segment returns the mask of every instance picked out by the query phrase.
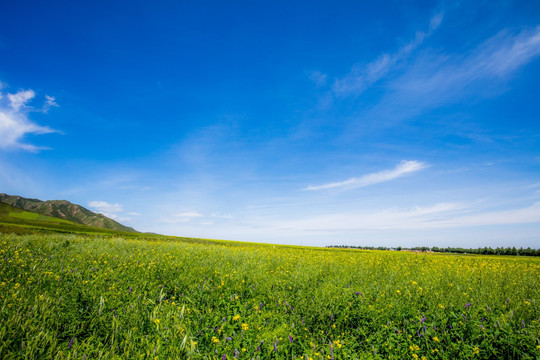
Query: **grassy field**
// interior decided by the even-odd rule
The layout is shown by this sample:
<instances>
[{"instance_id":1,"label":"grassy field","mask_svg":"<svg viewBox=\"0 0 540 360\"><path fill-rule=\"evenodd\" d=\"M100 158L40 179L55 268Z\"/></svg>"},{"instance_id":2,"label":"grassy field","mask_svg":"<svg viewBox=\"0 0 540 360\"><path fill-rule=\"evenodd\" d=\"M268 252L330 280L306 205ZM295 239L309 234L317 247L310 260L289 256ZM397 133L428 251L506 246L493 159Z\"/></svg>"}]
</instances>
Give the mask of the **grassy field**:
<instances>
[{"instance_id":1,"label":"grassy field","mask_svg":"<svg viewBox=\"0 0 540 360\"><path fill-rule=\"evenodd\" d=\"M137 358L154 359L333 359L379 358L412 359L476 359L499 358L536 359L540 357L540 260L535 258L518 257L466 256L309 248L246 244L232 242L69 235L0 235L0 358L89 359Z\"/></svg>"}]
</instances>

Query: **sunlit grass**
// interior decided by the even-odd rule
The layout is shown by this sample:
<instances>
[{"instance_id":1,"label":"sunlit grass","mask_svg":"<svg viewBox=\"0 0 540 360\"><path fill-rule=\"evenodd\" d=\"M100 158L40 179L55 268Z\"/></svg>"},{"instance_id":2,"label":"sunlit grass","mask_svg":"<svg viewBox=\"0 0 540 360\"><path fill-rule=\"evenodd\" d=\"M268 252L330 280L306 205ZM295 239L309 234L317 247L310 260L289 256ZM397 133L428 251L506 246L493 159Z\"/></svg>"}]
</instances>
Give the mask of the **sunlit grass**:
<instances>
[{"instance_id":1,"label":"sunlit grass","mask_svg":"<svg viewBox=\"0 0 540 360\"><path fill-rule=\"evenodd\" d=\"M0 358L157 358L260 359L427 358L506 358L533 359L540 356L540 308L540 262L537 258L470 256L290 247L189 239L181 240L91 237L63 235L0 235Z\"/></svg>"}]
</instances>

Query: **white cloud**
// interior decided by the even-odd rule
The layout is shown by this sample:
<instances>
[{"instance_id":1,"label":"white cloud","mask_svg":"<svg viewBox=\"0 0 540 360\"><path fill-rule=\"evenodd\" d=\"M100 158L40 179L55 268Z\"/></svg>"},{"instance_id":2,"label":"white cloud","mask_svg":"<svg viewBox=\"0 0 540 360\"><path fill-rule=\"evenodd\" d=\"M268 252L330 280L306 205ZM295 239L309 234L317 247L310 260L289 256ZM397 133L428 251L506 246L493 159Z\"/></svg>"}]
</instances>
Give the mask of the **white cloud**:
<instances>
[{"instance_id":1,"label":"white cloud","mask_svg":"<svg viewBox=\"0 0 540 360\"><path fill-rule=\"evenodd\" d=\"M349 179L344 181L314 186L309 186L303 190L319 190L339 188L354 189L392 180L423 169L427 167L426 164L418 161L407 161L403 160L394 169L381 171L379 172L368 174L362 176Z\"/></svg>"},{"instance_id":2,"label":"white cloud","mask_svg":"<svg viewBox=\"0 0 540 360\"><path fill-rule=\"evenodd\" d=\"M175 214L176 217L183 217L192 218L203 217L203 214L200 213L195 211L192 211L188 212L184 212Z\"/></svg>"},{"instance_id":3,"label":"white cloud","mask_svg":"<svg viewBox=\"0 0 540 360\"><path fill-rule=\"evenodd\" d=\"M43 112L46 113L48 112L50 108L55 107L59 107L59 106L56 102L56 101L55 97L47 95L45 95L46 101L45 99L45 103L42 109Z\"/></svg>"},{"instance_id":4,"label":"white cloud","mask_svg":"<svg viewBox=\"0 0 540 360\"><path fill-rule=\"evenodd\" d=\"M46 100L46 104L50 106L58 107L59 106L56 102L55 99L56 101L55 97L47 95L45 95Z\"/></svg>"},{"instance_id":5,"label":"white cloud","mask_svg":"<svg viewBox=\"0 0 540 360\"><path fill-rule=\"evenodd\" d=\"M10 105L15 111L19 111L22 107L26 107L26 105L29 101L35 97L35 93L34 91L30 89L31 90L22 90L14 94L8 93L8 97L10 104Z\"/></svg>"},{"instance_id":6,"label":"white cloud","mask_svg":"<svg viewBox=\"0 0 540 360\"><path fill-rule=\"evenodd\" d=\"M205 216L204 215L196 211L187 211L189 212L184 212L172 214L173 215L167 218L163 218L158 220L160 222L171 224L180 223L185 223L197 218L202 218Z\"/></svg>"},{"instance_id":7,"label":"white cloud","mask_svg":"<svg viewBox=\"0 0 540 360\"><path fill-rule=\"evenodd\" d=\"M0 123L0 134L3 134L0 138L0 149L21 149L35 152L46 148L33 145L21 142L25 135L30 134L40 134L57 133L58 131L46 126L41 126L36 124L29 119L27 113L28 108L27 103L35 97L34 90L22 90L14 94L7 94L7 101L0 93Z\"/></svg>"},{"instance_id":8,"label":"white cloud","mask_svg":"<svg viewBox=\"0 0 540 360\"><path fill-rule=\"evenodd\" d=\"M428 32L417 32L414 39L402 47L395 54L383 54L373 62L366 64L356 64L351 71L341 79L336 80L333 86L333 90L334 94L341 96L358 95L392 71L399 62L408 57L411 52L415 49L440 26L443 17L442 12L433 16L430 21L430 26Z\"/></svg>"},{"instance_id":9,"label":"white cloud","mask_svg":"<svg viewBox=\"0 0 540 360\"><path fill-rule=\"evenodd\" d=\"M98 211L103 213L106 214L111 214L123 212L123 206L117 203L111 204L107 202L103 201L91 201L87 204L92 208L97 209Z\"/></svg>"},{"instance_id":10,"label":"white cloud","mask_svg":"<svg viewBox=\"0 0 540 360\"><path fill-rule=\"evenodd\" d=\"M88 201L88 206L107 217L119 222L129 221L132 220L131 218L126 216L123 214L124 210L122 205L117 203L112 204L105 201ZM140 215L137 213L131 212L127 215Z\"/></svg>"},{"instance_id":11,"label":"white cloud","mask_svg":"<svg viewBox=\"0 0 540 360\"><path fill-rule=\"evenodd\" d=\"M291 231L340 233L344 231L349 232L357 232L367 230L389 231L394 230L423 230L463 228L504 225L540 223L540 201L529 206L515 209L495 211L475 211L471 204L461 203L440 203L425 207L416 207L408 209L392 208L376 212L327 214L299 220L295 220L279 223L280 228Z\"/></svg>"}]
</instances>

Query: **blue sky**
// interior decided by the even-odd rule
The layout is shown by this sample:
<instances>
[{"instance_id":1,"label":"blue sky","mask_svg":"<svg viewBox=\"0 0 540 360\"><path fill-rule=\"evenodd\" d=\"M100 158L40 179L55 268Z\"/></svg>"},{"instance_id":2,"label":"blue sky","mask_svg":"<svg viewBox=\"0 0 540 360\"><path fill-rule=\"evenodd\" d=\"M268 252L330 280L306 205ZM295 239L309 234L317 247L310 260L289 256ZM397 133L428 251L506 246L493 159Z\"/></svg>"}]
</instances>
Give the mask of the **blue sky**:
<instances>
[{"instance_id":1,"label":"blue sky","mask_svg":"<svg viewBox=\"0 0 540 360\"><path fill-rule=\"evenodd\" d=\"M257 1L213 2L140 1L40 2L24 1L2 3L0 14L0 192L42 199L65 199L103 213L141 231L186 236L321 246L332 244L387 246L518 246L540 248L540 3L533 1L414 2L392 1L371 2Z\"/></svg>"}]
</instances>

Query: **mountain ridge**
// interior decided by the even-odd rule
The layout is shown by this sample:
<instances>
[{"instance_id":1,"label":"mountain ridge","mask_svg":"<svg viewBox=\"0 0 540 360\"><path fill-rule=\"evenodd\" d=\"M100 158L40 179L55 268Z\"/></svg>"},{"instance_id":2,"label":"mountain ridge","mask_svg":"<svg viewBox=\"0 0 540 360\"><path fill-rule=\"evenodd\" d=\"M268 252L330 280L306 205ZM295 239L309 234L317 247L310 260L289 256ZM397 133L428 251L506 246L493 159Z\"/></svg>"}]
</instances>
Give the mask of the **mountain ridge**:
<instances>
[{"instance_id":1,"label":"mountain ridge","mask_svg":"<svg viewBox=\"0 0 540 360\"><path fill-rule=\"evenodd\" d=\"M26 198L16 195L9 195L4 193L0 193L0 201L7 204L23 210L34 212L44 215L70 221L79 224L113 230L128 232L138 232L134 229L124 225L99 213L96 213L80 205L72 203L66 200L50 200L44 201L32 198Z\"/></svg>"}]
</instances>

